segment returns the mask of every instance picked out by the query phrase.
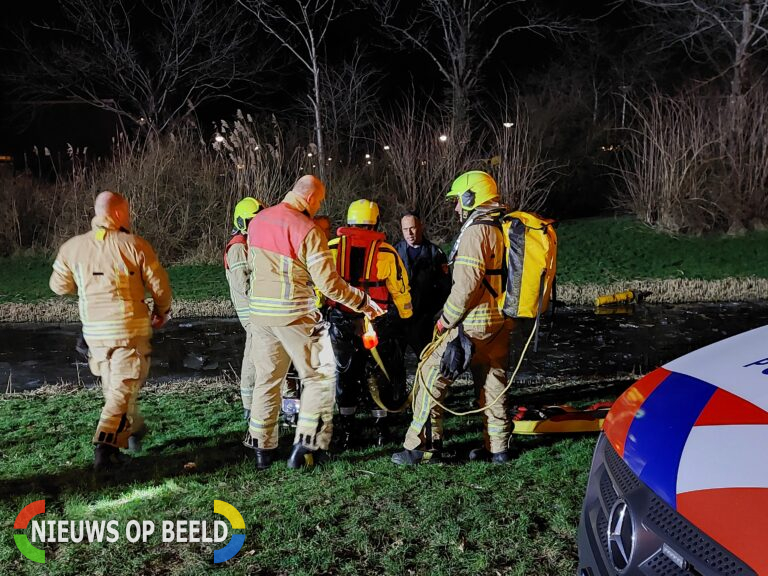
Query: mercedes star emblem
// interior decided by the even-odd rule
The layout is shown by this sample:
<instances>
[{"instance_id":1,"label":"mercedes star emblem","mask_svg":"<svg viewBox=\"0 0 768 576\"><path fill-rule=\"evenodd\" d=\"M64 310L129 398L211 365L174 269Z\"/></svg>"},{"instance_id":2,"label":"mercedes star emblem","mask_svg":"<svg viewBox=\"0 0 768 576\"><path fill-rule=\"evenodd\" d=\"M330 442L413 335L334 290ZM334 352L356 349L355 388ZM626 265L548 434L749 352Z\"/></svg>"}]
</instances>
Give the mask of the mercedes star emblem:
<instances>
[{"instance_id":1,"label":"mercedes star emblem","mask_svg":"<svg viewBox=\"0 0 768 576\"><path fill-rule=\"evenodd\" d=\"M608 531L607 538L609 555L614 567L620 572L626 569L630 564L634 550L635 540L635 531L634 520L631 510L628 505L623 499L619 499L614 505L611 510L608 523Z\"/></svg>"}]
</instances>

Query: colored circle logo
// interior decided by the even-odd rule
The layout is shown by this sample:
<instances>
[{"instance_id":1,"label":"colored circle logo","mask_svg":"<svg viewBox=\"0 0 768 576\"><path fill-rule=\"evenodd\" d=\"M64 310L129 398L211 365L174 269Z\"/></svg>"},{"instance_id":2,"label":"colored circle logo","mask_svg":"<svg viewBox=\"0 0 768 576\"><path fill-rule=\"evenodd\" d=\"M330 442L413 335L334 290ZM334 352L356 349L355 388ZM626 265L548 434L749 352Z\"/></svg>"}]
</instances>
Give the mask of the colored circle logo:
<instances>
[{"instance_id":1,"label":"colored circle logo","mask_svg":"<svg viewBox=\"0 0 768 576\"><path fill-rule=\"evenodd\" d=\"M27 558L37 563L45 564L45 551L32 545L26 534L14 534L14 539L18 549ZM45 500L39 500L31 503L22 509L17 516L14 525L14 529L26 529L31 519L35 516L39 514L45 513Z\"/></svg>"},{"instance_id":2,"label":"colored circle logo","mask_svg":"<svg viewBox=\"0 0 768 576\"><path fill-rule=\"evenodd\" d=\"M245 524L242 516L236 508L229 503L219 500L214 500L214 512L223 516L228 520L231 525L232 529L245 529ZM222 548L214 550L214 563L222 563L232 558L239 552L243 545L245 540L245 534L234 534L227 545Z\"/></svg>"}]
</instances>

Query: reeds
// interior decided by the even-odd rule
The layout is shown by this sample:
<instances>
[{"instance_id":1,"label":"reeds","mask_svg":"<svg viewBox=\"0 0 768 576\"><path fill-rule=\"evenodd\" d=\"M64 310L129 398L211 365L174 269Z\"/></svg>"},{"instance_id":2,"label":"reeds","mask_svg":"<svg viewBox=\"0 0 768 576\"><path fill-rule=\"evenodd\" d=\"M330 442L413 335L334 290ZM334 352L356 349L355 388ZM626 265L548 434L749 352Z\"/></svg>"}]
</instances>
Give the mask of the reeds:
<instances>
[{"instance_id":1,"label":"reeds","mask_svg":"<svg viewBox=\"0 0 768 576\"><path fill-rule=\"evenodd\" d=\"M634 108L636 119L635 126L625 131L625 151L619 156L617 205L636 215L641 221L658 230L673 234L683 233L696 234L712 231L742 232L748 228L763 229L768 217L768 86L762 81L745 94L734 98L691 92L669 97L654 91L644 102Z\"/></svg>"}]
</instances>

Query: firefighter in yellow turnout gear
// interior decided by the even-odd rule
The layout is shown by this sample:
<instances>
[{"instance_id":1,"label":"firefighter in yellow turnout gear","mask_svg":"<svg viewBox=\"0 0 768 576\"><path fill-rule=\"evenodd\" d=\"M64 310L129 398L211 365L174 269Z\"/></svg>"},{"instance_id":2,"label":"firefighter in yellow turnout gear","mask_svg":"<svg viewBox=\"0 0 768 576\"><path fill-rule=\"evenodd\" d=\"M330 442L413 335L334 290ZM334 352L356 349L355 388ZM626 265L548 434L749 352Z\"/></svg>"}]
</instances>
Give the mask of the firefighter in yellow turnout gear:
<instances>
[{"instance_id":1,"label":"firefighter in yellow turnout gear","mask_svg":"<svg viewBox=\"0 0 768 576\"><path fill-rule=\"evenodd\" d=\"M455 338L468 338L474 349L470 363L470 368L479 396L479 406L485 407L502 394L505 387L509 352L509 334L513 326L500 312L497 301L502 294L502 270L505 253L503 236L497 224L498 217L507 211L500 201L495 180L489 175L478 170L461 174L453 183L447 197L456 200L456 211L464 222L450 259L453 263L452 288L436 327L439 334L447 332L442 342L420 366L413 403L413 419L407 431L403 446L405 450L394 454L391 460L397 465L411 465L436 460L441 455L432 446L427 429L435 397L442 403L457 371L451 376L450 357L443 354ZM482 459L500 463L509 461L510 420L507 411L507 400L503 396L494 405L483 412L485 445L470 452L470 459Z\"/></svg>"},{"instance_id":2,"label":"firefighter in yellow turnout gear","mask_svg":"<svg viewBox=\"0 0 768 576\"><path fill-rule=\"evenodd\" d=\"M362 199L351 203L347 215L347 226L337 229L338 236L329 243L334 256L337 271L350 284L362 290L385 310L386 314L375 320L373 325L379 340L374 352L364 348L362 337L365 330L363 315L339 303L330 300L328 316L331 327L331 337L338 367L336 382L337 403L340 419L341 445L346 448L354 442L359 433L355 417L358 405L367 398L376 419L377 444L384 444L387 436L387 409L397 410L405 399L405 371L402 350L400 344L401 320L412 317L412 304L406 270L396 250L386 242L386 235L376 230L379 222L379 208L375 202Z\"/></svg>"},{"instance_id":3,"label":"firefighter in yellow turnout gear","mask_svg":"<svg viewBox=\"0 0 768 576\"><path fill-rule=\"evenodd\" d=\"M244 444L253 451L258 469L271 465L278 438L278 415L280 403L280 385L292 361L304 385L294 444L287 463L290 468L310 467L324 458L331 441L336 366L327 326L316 306L315 286L327 297L370 317L381 314L381 308L362 291L347 284L337 273L325 236L313 221L325 196L325 187L315 176L307 175L300 178L280 204L263 210L252 219L248 229L249 259L251 265L250 308L251 354L257 369L248 431Z\"/></svg>"},{"instance_id":4,"label":"firefighter in yellow turnout gear","mask_svg":"<svg viewBox=\"0 0 768 576\"><path fill-rule=\"evenodd\" d=\"M119 448L138 448L138 442L146 429L137 405L138 394L147 377L150 363L152 328L162 327L168 319L171 302L171 291L167 275L149 244L143 239L130 233L129 205L126 199L115 193L102 191L95 200L95 214L90 231L69 240L62 245L55 260L49 284L52 291L59 295L77 294L84 337L89 347L89 365L94 375L101 377L105 402L93 440L95 447L95 469L107 469L120 462ZM151 294L154 304L151 313L144 299L147 291Z\"/></svg>"},{"instance_id":5,"label":"firefighter in yellow turnout gear","mask_svg":"<svg viewBox=\"0 0 768 576\"><path fill-rule=\"evenodd\" d=\"M249 287L251 271L248 261L247 228L251 219L264 207L256 198L246 197L239 201L235 207L233 221L235 228L228 242L224 252L224 264L226 277L230 291L231 299L237 315L246 333L246 340L240 376L240 393L246 421L249 416L255 378L255 366L249 352L251 340L248 329L249 319Z\"/></svg>"}]
</instances>

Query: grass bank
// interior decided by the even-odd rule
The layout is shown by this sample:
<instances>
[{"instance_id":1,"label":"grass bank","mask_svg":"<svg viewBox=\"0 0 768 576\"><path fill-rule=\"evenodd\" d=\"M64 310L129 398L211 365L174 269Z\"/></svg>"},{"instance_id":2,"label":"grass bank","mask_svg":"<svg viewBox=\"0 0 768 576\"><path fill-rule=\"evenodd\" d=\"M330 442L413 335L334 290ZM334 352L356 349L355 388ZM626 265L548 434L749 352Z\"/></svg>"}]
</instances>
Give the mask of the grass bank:
<instances>
[{"instance_id":1,"label":"grass bank","mask_svg":"<svg viewBox=\"0 0 768 576\"><path fill-rule=\"evenodd\" d=\"M361 449L342 454L326 467L309 472L288 471L283 461L260 473L243 457L241 412L234 384L220 379L169 388L147 387L141 402L151 430L143 449L122 475L107 479L96 477L90 470L92 451L90 439L102 403L98 392L79 389L5 396L0 399L0 437L4 438L0 474L0 516L5 534L13 533L13 520L22 507L35 499L46 499L45 520L119 520L122 527L131 519L162 520L196 519L214 521L213 499L221 499L235 506L244 517L246 540L242 551L221 567L221 574L496 574L543 575L573 574L576 566L575 533L595 437L551 439L544 443L523 439L521 456L509 467L465 462L465 453L479 441L479 420L448 418L446 425L451 441L447 448L458 455L451 463L404 469L393 466L388 458L398 445ZM204 574L211 570L213 544L162 543L157 533L147 543L45 544L47 559L44 567L23 559L10 537L0 539L0 572L20 574ZM455 396L456 402L469 393L469 387ZM281 438L284 452L291 438Z\"/></svg>"},{"instance_id":2,"label":"grass bank","mask_svg":"<svg viewBox=\"0 0 768 576\"><path fill-rule=\"evenodd\" d=\"M631 218L596 218L563 222L559 227L558 281L559 298L570 304L589 304L598 294L633 288L653 291L651 300L669 302L748 300L768 297L768 232L751 232L739 237L721 236L678 238L656 233ZM73 300L53 299L48 287L50 259L40 256L21 256L0 260L0 321L38 321L77 320L77 312ZM169 271L176 301L175 316L233 316L223 269L217 260L215 264L170 266Z\"/></svg>"}]
</instances>

